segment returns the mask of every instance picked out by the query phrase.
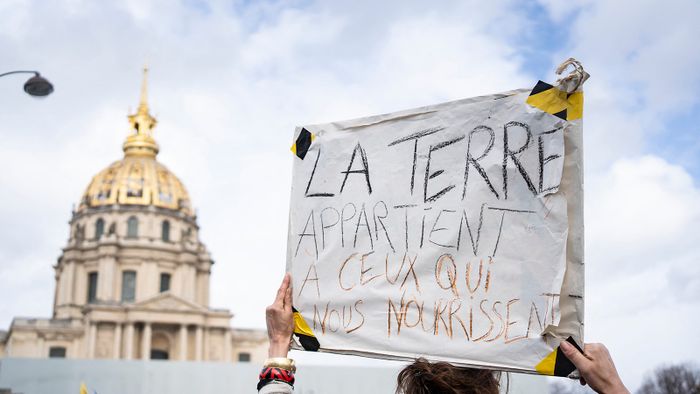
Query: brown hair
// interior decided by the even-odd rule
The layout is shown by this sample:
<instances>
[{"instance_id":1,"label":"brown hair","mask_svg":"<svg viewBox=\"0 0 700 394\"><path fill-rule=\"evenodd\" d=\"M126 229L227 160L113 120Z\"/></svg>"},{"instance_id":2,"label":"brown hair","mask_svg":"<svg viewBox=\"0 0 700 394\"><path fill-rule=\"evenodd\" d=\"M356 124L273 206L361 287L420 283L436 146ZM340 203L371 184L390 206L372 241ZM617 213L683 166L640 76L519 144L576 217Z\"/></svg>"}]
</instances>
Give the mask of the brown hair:
<instances>
[{"instance_id":1,"label":"brown hair","mask_svg":"<svg viewBox=\"0 0 700 394\"><path fill-rule=\"evenodd\" d=\"M406 367L398 374L396 394L431 394L435 393L454 394L498 394L500 373L488 370L454 366L445 362L432 363L420 358Z\"/></svg>"}]
</instances>

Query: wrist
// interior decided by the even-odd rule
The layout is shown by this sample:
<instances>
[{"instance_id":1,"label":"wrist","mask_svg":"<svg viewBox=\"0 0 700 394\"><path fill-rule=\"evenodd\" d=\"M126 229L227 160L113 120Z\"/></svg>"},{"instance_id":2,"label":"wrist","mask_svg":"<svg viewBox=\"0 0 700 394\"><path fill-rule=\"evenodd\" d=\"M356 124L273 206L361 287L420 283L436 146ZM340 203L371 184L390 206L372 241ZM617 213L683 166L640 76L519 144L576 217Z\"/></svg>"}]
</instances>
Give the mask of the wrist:
<instances>
[{"instance_id":1,"label":"wrist","mask_svg":"<svg viewBox=\"0 0 700 394\"><path fill-rule=\"evenodd\" d=\"M281 357L286 358L288 354L289 348L289 341L284 342L278 341L270 341L268 352L268 357Z\"/></svg>"},{"instance_id":2,"label":"wrist","mask_svg":"<svg viewBox=\"0 0 700 394\"><path fill-rule=\"evenodd\" d=\"M622 382L623 381L619 381L611 385L608 389L604 391L607 394L630 394L630 391L626 388Z\"/></svg>"}]
</instances>

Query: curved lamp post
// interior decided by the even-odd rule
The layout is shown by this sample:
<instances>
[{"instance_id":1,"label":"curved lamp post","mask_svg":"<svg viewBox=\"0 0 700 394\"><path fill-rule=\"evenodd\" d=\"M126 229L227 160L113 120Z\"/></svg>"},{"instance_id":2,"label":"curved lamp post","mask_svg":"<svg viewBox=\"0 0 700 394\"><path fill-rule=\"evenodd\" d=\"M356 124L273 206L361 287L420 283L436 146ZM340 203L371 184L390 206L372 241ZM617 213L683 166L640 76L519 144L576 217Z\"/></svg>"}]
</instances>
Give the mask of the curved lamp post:
<instances>
[{"instance_id":1,"label":"curved lamp post","mask_svg":"<svg viewBox=\"0 0 700 394\"><path fill-rule=\"evenodd\" d=\"M34 74L34 76L30 78L25 82L24 87L24 91L28 94L37 97L43 97L48 95L52 93L54 89L52 84L47 80L41 76L39 72L35 71L12 71L10 72L2 73L0 76L1 77L13 74L25 73Z\"/></svg>"}]
</instances>

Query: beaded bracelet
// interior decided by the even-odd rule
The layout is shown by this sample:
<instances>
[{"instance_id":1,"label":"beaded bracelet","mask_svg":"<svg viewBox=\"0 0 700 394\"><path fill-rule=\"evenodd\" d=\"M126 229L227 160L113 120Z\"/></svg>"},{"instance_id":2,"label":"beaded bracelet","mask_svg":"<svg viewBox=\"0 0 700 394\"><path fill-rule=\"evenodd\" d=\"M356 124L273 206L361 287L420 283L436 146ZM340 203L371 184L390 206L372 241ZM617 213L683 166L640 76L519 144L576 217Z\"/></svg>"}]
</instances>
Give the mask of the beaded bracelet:
<instances>
[{"instance_id":1,"label":"beaded bracelet","mask_svg":"<svg viewBox=\"0 0 700 394\"><path fill-rule=\"evenodd\" d=\"M277 381L283 382L293 386L295 381L294 374L293 372L280 368L274 367L267 367L262 369L259 376L259 382L256 388L259 390L266 385L272 382Z\"/></svg>"},{"instance_id":2,"label":"beaded bracelet","mask_svg":"<svg viewBox=\"0 0 700 394\"><path fill-rule=\"evenodd\" d=\"M275 367L283 369L292 372L296 372L296 368L294 360L289 358L283 357L275 357L271 358L267 358L263 366L266 367Z\"/></svg>"}]
</instances>

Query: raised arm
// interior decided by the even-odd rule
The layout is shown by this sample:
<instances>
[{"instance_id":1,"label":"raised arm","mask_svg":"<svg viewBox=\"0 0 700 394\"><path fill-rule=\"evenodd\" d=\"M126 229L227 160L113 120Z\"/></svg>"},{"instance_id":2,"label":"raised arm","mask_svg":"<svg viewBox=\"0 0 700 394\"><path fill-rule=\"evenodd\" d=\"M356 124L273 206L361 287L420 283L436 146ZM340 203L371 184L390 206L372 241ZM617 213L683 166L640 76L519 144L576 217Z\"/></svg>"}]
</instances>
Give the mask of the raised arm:
<instances>
[{"instance_id":1,"label":"raised arm","mask_svg":"<svg viewBox=\"0 0 700 394\"><path fill-rule=\"evenodd\" d=\"M294 325L292 309L292 297L291 276L286 273L273 303L266 308L266 320L269 343L268 357L260 374L258 386L259 394L293 394L294 375L296 368L293 360L287 358Z\"/></svg>"}]
</instances>

